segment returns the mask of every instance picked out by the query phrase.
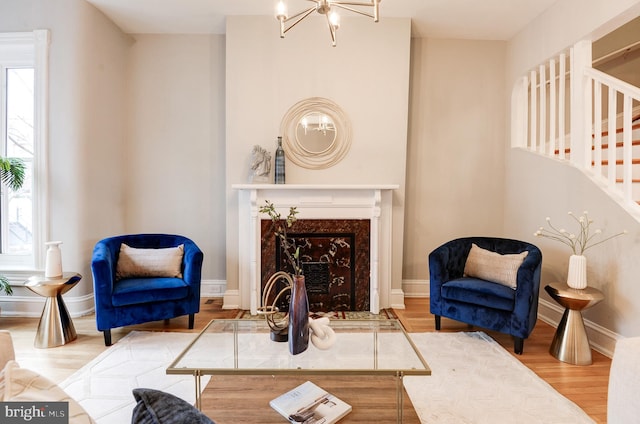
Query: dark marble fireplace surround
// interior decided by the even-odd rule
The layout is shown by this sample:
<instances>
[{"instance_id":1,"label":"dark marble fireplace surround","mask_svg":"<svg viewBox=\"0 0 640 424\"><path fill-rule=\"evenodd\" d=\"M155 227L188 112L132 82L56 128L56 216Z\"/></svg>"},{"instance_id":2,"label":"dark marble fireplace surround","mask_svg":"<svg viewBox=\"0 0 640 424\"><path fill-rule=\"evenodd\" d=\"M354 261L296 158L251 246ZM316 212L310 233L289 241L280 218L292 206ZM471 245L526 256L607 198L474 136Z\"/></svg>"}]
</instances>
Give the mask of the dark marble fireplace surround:
<instances>
[{"instance_id":1,"label":"dark marble fireplace surround","mask_svg":"<svg viewBox=\"0 0 640 424\"><path fill-rule=\"evenodd\" d=\"M301 255L311 312L343 311L368 311L370 307L370 219L300 219L288 231L289 237L295 240L297 246L301 246ZM272 230L272 222L268 220L261 220L261 280L263 289L268 279L278 270L292 271Z\"/></svg>"}]
</instances>

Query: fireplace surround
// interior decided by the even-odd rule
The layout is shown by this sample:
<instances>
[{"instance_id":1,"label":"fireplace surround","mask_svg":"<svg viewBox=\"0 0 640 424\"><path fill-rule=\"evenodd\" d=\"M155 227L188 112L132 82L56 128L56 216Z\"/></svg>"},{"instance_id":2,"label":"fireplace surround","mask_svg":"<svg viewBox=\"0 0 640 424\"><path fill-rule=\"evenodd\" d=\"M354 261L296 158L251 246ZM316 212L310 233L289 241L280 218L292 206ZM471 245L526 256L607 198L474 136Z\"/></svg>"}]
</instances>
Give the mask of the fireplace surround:
<instances>
[{"instance_id":1,"label":"fireplace surround","mask_svg":"<svg viewBox=\"0 0 640 424\"><path fill-rule=\"evenodd\" d=\"M370 220L369 311L378 314L381 308L391 307L392 241L392 206L393 191L400 187L394 184L363 185L325 184L235 184L231 187L238 192L238 293L225 293L225 304L234 304L243 309L249 309L252 314L257 314L257 310L260 305L262 281L261 258L262 247L261 236L261 220L268 218L259 213L259 209L267 200L274 204L280 215L287 217L290 206L296 206L299 212L298 219L302 220L311 219L335 220L346 219L366 219Z\"/></svg>"}]
</instances>

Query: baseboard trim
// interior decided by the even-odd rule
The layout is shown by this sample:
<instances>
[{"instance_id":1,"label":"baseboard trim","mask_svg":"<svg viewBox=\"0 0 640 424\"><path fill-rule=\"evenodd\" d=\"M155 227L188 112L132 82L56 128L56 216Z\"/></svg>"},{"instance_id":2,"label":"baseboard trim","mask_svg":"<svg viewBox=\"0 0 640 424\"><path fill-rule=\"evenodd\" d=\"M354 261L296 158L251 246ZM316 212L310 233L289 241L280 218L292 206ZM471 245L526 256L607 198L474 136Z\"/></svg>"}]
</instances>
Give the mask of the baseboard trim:
<instances>
[{"instance_id":1,"label":"baseboard trim","mask_svg":"<svg viewBox=\"0 0 640 424\"><path fill-rule=\"evenodd\" d=\"M238 289L232 290L228 289L224 292L223 301L223 309L240 309L241 302L240 301L240 293Z\"/></svg>"},{"instance_id":2,"label":"baseboard trim","mask_svg":"<svg viewBox=\"0 0 640 424\"><path fill-rule=\"evenodd\" d=\"M403 281L402 285L405 296L409 298L414 297L420 298L425 297L429 297L429 280L410 280L408 279Z\"/></svg>"},{"instance_id":3,"label":"baseboard trim","mask_svg":"<svg viewBox=\"0 0 640 424\"><path fill-rule=\"evenodd\" d=\"M404 291L401 289L392 289L391 292L391 298L390 307L392 308L401 309L405 309L405 305L404 301L405 295Z\"/></svg>"},{"instance_id":4,"label":"baseboard trim","mask_svg":"<svg viewBox=\"0 0 640 424\"><path fill-rule=\"evenodd\" d=\"M0 303L0 316L7 317L18 317L37 318L42 315L44 304L46 299L37 295L31 296L20 296L14 295L12 296L2 296ZM81 296L76 296L64 295L64 302L71 317L73 318L87 315L93 313L95 309L93 293Z\"/></svg>"},{"instance_id":5,"label":"baseboard trim","mask_svg":"<svg viewBox=\"0 0 640 424\"><path fill-rule=\"evenodd\" d=\"M226 291L226 280L201 280L201 297L223 297Z\"/></svg>"}]
</instances>

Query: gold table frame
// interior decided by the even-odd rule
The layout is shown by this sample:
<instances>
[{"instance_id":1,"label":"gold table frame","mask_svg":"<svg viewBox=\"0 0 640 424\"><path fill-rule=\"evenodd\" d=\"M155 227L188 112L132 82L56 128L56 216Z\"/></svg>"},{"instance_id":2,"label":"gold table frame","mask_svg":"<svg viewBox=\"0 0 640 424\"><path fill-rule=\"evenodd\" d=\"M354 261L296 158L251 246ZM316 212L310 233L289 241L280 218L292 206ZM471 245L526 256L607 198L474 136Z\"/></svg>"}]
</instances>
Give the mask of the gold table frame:
<instances>
[{"instance_id":1,"label":"gold table frame","mask_svg":"<svg viewBox=\"0 0 640 424\"><path fill-rule=\"evenodd\" d=\"M388 375L396 378L397 423L402 423L404 390L402 378L406 375L431 375L431 371L424 359L398 320L331 320L331 326L337 337L336 345L327 350L319 350L310 343L308 350L298 355L291 355L288 351L287 343L271 342L269 335L270 329L265 320L236 319L232 320L212 320L170 365L166 370L167 374L193 375L195 379L196 405L201 410L202 375L321 375Z\"/></svg>"}]
</instances>

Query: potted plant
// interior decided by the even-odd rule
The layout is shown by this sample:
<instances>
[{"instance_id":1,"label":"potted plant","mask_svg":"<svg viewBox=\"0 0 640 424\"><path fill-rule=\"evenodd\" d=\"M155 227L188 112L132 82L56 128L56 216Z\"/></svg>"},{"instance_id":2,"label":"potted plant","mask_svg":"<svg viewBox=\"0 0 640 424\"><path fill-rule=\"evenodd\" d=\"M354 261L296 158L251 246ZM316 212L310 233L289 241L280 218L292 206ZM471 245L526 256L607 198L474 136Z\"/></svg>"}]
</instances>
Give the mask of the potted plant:
<instances>
[{"instance_id":1,"label":"potted plant","mask_svg":"<svg viewBox=\"0 0 640 424\"><path fill-rule=\"evenodd\" d=\"M602 229L592 229L593 220L589 216L586 210L581 216L577 216L570 212L567 213L578 225L578 231L574 232L569 231L563 228L558 228L551 224L551 217L546 217L546 221L549 228L541 227L534 233L534 236L546 238L560 242L568 246L572 250L572 254L569 259L569 266L567 280L567 284L570 288L579 289L583 289L587 287L587 272L586 270L587 262L583 252L590 248L627 233L626 230L615 234L608 237L602 238Z\"/></svg>"},{"instance_id":2,"label":"potted plant","mask_svg":"<svg viewBox=\"0 0 640 424\"><path fill-rule=\"evenodd\" d=\"M24 182L25 176L25 164L20 158L6 158L0 157L0 181L7 187L15 191L21 188ZM13 291L9 281L4 275L0 275L0 294L3 292L8 295L12 295Z\"/></svg>"}]
</instances>

